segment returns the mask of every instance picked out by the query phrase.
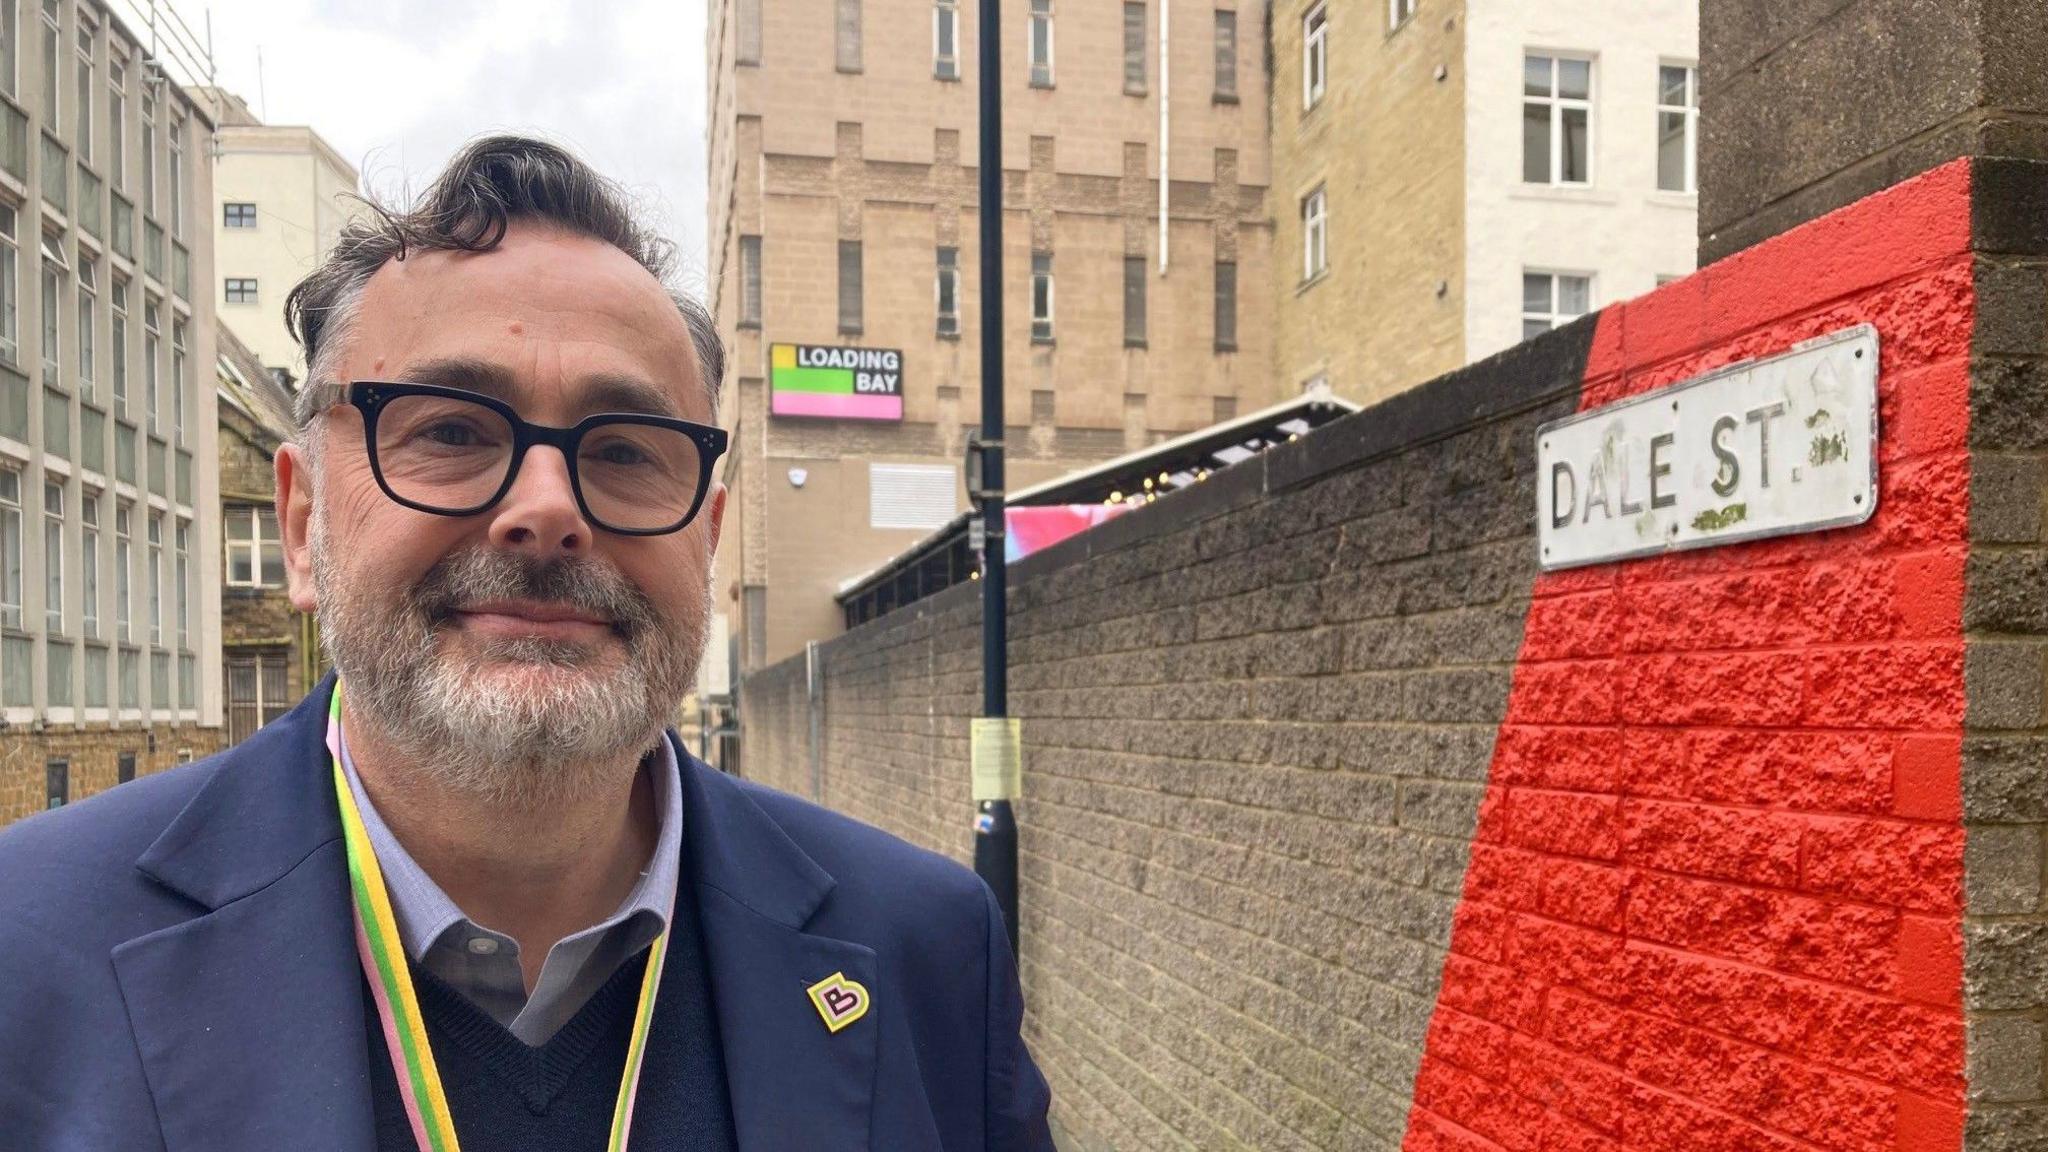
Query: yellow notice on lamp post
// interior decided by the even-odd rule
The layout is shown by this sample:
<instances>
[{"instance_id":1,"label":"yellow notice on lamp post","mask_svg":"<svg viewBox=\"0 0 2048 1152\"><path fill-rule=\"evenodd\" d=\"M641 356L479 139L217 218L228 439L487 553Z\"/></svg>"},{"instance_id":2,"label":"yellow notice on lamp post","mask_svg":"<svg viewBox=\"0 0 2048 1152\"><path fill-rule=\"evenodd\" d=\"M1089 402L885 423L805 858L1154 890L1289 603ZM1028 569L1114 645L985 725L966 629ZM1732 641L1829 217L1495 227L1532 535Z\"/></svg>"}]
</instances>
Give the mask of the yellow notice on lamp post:
<instances>
[{"instance_id":1,"label":"yellow notice on lamp post","mask_svg":"<svg viewBox=\"0 0 2048 1152\"><path fill-rule=\"evenodd\" d=\"M971 761L973 798L976 802L1017 799L1021 794L1021 723L1016 717L974 718L971 722Z\"/></svg>"}]
</instances>

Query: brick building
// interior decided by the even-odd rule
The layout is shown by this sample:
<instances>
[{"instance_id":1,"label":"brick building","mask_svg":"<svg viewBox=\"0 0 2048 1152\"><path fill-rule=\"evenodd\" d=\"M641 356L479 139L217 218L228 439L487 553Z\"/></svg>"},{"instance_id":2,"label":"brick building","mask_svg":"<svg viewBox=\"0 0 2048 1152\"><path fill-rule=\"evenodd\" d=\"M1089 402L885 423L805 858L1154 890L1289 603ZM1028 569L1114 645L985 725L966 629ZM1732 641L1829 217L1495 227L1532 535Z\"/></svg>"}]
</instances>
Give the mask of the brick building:
<instances>
[{"instance_id":1,"label":"brick building","mask_svg":"<svg viewBox=\"0 0 2048 1152\"><path fill-rule=\"evenodd\" d=\"M735 435L722 475L732 490L714 590L745 668L780 659L842 628L834 596L845 582L884 563L966 507L959 467L967 433L979 426L976 7L970 0L720 0L710 18L710 257L715 310L734 353L722 421ZM1057 5L1019 0L1005 46L1006 436L1010 483L1020 488L1270 403L1270 250L1261 0ZM854 390L838 366L813 363L850 347L891 354L883 395L817 399L806 388ZM1160 228L1160 166L1167 168L1166 228Z\"/></svg>"},{"instance_id":2,"label":"brick building","mask_svg":"<svg viewBox=\"0 0 2048 1152\"><path fill-rule=\"evenodd\" d=\"M1271 23L1274 256L1275 374L1283 392L1324 379L1336 394L1365 403L1382 398L1611 303L1636 296L1693 269L1696 225L1697 5L1679 0L1590 0L1568 4L1532 4L1503 0L1278 0Z\"/></svg>"},{"instance_id":3,"label":"brick building","mask_svg":"<svg viewBox=\"0 0 2048 1152\"><path fill-rule=\"evenodd\" d=\"M91 0L43 0L0 8L6 51L0 71L0 723L0 822L64 802L220 746L219 528L209 511L217 498L215 395L194 372L215 358L212 235L197 216L211 203L212 116L189 99L130 27ZM176 49L167 31L156 39L169 59Z\"/></svg>"},{"instance_id":4,"label":"brick building","mask_svg":"<svg viewBox=\"0 0 2048 1152\"><path fill-rule=\"evenodd\" d=\"M221 353L217 364L222 528L225 550L222 592L224 698L228 743L236 743L295 703L326 670L314 618L291 607L285 588L283 548L274 507L273 459L278 448L293 437L292 396L283 383L224 325L219 334Z\"/></svg>"}]
</instances>

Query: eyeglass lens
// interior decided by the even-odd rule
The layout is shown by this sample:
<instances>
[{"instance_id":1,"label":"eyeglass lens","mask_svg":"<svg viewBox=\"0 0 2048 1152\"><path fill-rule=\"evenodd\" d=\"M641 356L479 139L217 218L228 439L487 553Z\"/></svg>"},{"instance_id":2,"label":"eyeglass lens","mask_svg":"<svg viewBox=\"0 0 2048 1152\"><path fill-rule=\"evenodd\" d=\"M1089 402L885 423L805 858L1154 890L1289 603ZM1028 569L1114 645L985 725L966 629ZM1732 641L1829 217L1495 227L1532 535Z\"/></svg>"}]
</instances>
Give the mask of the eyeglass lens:
<instances>
[{"instance_id":1,"label":"eyeglass lens","mask_svg":"<svg viewBox=\"0 0 2048 1152\"><path fill-rule=\"evenodd\" d=\"M479 512L500 490L513 463L514 429L500 413L481 404L448 397L409 395L389 399L378 415L376 431L377 462L387 485L404 499L448 514ZM696 499L702 473L700 450L693 438L678 429L631 423L604 424L587 429L577 445L574 473L587 512L605 528L630 531L670 528L687 515Z\"/></svg>"}]
</instances>

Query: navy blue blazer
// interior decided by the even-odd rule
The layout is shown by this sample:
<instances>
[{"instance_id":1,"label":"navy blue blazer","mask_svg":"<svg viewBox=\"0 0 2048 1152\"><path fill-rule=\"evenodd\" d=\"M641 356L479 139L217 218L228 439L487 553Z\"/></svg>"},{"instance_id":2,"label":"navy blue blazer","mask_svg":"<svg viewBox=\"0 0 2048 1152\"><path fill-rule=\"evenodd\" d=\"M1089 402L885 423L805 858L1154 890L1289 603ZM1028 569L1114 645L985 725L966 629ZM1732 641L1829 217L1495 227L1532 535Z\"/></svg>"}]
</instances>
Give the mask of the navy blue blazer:
<instances>
[{"instance_id":1,"label":"navy blue blazer","mask_svg":"<svg viewBox=\"0 0 2048 1152\"><path fill-rule=\"evenodd\" d=\"M331 679L287 715L228 752L21 822L0 833L0 1149L43 1152L368 1152L374 1145L365 1013L338 814L323 741ZM710 770L681 751L687 880L695 883L739 1143L746 1152L963 1152L970 1149L1049 1151L1047 1088L1020 1039L1021 991L1000 917L986 887L959 865L802 801ZM827 1031L805 989L838 971L867 986L870 1012L835 1035Z\"/></svg>"}]
</instances>

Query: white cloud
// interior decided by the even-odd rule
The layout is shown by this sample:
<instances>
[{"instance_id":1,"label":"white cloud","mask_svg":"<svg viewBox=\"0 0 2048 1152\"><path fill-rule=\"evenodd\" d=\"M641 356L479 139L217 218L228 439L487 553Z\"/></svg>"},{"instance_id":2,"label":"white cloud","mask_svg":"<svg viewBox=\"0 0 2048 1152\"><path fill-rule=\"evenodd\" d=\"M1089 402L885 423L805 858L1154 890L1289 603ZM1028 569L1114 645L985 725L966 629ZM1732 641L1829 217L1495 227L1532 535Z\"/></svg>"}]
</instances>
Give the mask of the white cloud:
<instances>
[{"instance_id":1,"label":"white cloud","mask_svg":"<svg viewBox=\"0 0 2048 1152\"><path fill-rule=\"evenodd\" d=\"M423 187L465 140L492 130L532 131L567 145L639 196L654 222L681 245L685 276L695 283L702 275L705 229L705 0L211 0L214 58L221 84L241 95L271 124L309 124L361 170L367 189L394 198ZM175 0L196 26L195 0Z\"/></svg>"}]
</instances>

